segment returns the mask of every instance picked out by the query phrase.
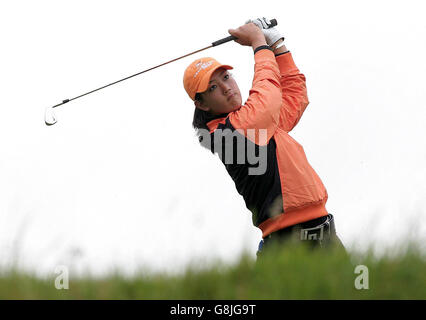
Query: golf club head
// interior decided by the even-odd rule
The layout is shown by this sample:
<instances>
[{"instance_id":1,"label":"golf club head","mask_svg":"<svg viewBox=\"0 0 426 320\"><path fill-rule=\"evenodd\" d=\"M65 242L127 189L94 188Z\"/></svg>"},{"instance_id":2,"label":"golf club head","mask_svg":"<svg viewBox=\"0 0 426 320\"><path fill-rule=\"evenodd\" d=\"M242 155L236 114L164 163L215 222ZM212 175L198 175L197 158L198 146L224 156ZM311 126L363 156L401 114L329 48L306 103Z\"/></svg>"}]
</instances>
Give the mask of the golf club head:
<instances>
[{"instance_id":1,"label":"golf club head","mask_svg":"<svg viewBox=\"0 0 426 320\"><path fill-rule=\"evenodd\" d=\"M57 120L54 113L53 108L54 107L47 107L45 111L45 124L48 126L54 125L57 121Z\"/></svg>"}]
</instances>

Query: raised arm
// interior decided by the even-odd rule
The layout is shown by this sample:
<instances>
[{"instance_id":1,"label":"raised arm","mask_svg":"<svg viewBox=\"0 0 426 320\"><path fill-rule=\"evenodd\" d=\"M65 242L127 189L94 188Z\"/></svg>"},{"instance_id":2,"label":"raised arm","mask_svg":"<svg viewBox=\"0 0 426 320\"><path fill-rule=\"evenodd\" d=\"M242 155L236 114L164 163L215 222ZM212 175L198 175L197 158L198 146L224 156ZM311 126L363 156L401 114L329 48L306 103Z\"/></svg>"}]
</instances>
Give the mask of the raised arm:
<instances>
[{"instance_id":1,"label":"raised arm","mask_svg":"<svg viewBox=\"0 0 426 320\"><path fill-rule=\"evenodd\" d=\"M284 44L284 36L278 31L277 27L267 28L267 23L269 20L265 18L256 18L258 19L249 20L257 25L263 32L268 45L273 49L280 72L280 83L282 91L282 104L280 112L279 127L287 132L291 131L299 121L309 102L308 100L306 86L306 80L304 75L300 73L294 62L291 54Z\"/></svg>"},{"instance_id":2,"label":"raised arm","mask_svg":"<svg viewBox=\"0 0 426 320\"><path fill-rule=\"evenodd\" d=\"M285 45L282 44L280 39L273 47L275 47L274 52L278 66L279 66L281 76L280 80L282 92L282 99L283 101L280 113L280 121L279 126L287 132L291 131L299 121L309 102L307 94L306 81L305 77L296 66L291 54L288 50Z\"/></svg>"},{"instance_id":3,"label":"raised arm","mask_svg":"<svg viewBox=\"0 0 426 320\"><path fill-rule=\"evenodd\" d=\"M273 53L271 49L266 43L264 36L260 29L253 24L249 23L240 27L236 30L229 30L230 33L238 38L237 42L243 45L251 45L254 51L255 65L255 71L252 86L247 100L241 108L229 114L229 119L232 125L236 129L242 129L244 134L252 141L261 145L266 144L273 135L278 127L280 115L281 99L280 72ZM247 136L247 129L254 129L254 136ZM263 140L263 136L260 130L266 130L266 141ZM259 136L262 135L262 140Z\"/></svg>"}]
</instances>

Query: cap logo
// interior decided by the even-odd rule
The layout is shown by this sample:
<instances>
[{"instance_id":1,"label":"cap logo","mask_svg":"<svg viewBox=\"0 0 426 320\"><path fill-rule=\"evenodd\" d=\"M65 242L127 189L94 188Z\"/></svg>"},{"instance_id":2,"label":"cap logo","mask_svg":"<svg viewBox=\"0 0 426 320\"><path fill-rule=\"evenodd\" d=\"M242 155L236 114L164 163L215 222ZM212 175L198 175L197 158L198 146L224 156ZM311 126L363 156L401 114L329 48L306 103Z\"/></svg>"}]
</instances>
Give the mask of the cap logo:
<instances>
[{"instance_id":1,"label":"cap logo","mask_svg":"<svg viewBox=\"0 0 426 320\"><path fill-rule=\"evenodd\" d=\"M197 69L196 73L194 74L194 78L196 78L196 77L200 71L205 69L209 67L213 64L213 61L211 60L207 62L200 62L195 65L195 66Z\"/></svg>"}]
</instances>

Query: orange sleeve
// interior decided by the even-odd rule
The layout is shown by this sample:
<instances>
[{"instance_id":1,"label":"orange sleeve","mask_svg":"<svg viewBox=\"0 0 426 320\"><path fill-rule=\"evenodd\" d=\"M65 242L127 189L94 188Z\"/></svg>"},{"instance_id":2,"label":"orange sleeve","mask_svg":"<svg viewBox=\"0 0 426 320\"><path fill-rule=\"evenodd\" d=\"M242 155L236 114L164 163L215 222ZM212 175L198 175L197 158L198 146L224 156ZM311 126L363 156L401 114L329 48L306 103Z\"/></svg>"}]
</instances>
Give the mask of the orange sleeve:
<instances>
[{"instance_id":1,"label":"orange sleeve","mask_svg":"<svg viewBox=\"0 0 426 320\"><path fill-rule=\"evenodd\" d=\"M276 57L277 62L280 70L281 77L280 81L282 90L282 101L283 101L280 113L279 127L287 132L291 131L299 121L309 102L307 95L306 80L304 75L300 73L299 69L296 66L290 52Z\"/></svg>"},{"instance_id":2,"label":"orange sleeve","mask_svg":"<svg viewBox=\"0 0 426 320\"><path fill-rule=\"evenodd\" d=\"M229 119L233 127L244 135L253 142L259 145L266 145L275 132L278 126L282 101L281 87L280 82L280 71L274 55L272 51L267 49L262 49L255 53L255 68L252 86L247 100L241 108L229 114ZM266 129L266 132L260 133L259 129ZM252 129L251 134L247 134L247 129Z\"/></svg>"}]
</instances>

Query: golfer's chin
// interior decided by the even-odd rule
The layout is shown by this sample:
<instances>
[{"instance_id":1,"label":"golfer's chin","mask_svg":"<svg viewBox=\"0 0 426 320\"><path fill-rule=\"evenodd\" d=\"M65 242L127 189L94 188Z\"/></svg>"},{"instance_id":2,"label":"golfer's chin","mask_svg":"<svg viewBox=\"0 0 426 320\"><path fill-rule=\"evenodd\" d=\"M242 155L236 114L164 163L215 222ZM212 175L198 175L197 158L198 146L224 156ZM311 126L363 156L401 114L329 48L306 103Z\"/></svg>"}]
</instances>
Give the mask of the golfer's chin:
<instances>
[{"instance_id":1,"label":"golfer's chin","mask_svg":"<svg viewBox=\"0 0 426 320\"><path fill-rule=\"evenodd\" d=\"M230 101L227 102L226 105L223 106L222 111L217 111L216 114L228 113L233 112L241 108L241 100L239 99L235 99L231 98Z\"/></svg>"},{"instance_id":2,"label":"golfer's chin","mask_svg":"<svg viewBox=\"0 0 426 320\"><path fill-rule=\"evenodd\" d=\"M241 99L238 97L232 97L230 102L231 106L231 112L235 111L241 108L242 104L241 106Z\"/></svg>"},{"instance_id":3,"label":"golfer's chin","mask_svg":"<svg viewBox=\"0 0 426 320\"><path fill-rule=\"evenodd\" d=\"M234 108L233 106L232 112L239 110L241 108L241 104L236 105Z\"/></svg>"}]
</instances>

